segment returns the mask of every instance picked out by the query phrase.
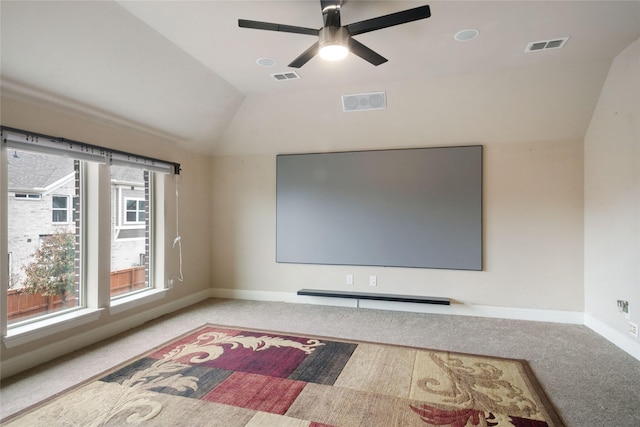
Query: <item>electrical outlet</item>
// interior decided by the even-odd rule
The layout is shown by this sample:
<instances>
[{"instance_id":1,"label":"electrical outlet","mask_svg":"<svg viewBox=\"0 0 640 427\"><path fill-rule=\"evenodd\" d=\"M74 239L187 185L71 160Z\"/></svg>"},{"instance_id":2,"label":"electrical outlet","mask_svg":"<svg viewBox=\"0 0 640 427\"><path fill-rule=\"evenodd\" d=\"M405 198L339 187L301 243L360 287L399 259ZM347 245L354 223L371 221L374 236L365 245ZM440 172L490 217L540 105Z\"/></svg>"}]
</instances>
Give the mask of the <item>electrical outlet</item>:
<instances>
[{"instance_id":1,"label":"electrical outlet","mask_svg":"<svg viewBox=\"0 0 640 427\"><path fill-rule=\"evenodd\" d=\"M639 336L638 325L632 322L629 322L629 333L633 335L636 338L640 337Z\"/></svg>"},{"instance_id":2,"label":"electrical outlet","mask_svg":"<svg viewBox=\"0 0 640 427\"><path fill-rule=\"evenodd\" d=\"M377 286L377 277L375 275L371 275L370 278L370 286L374 287Z\"/></svg>"},{"instance_id":3,"label":"electrical outlet","mask_svg":"<svg viewBox=\"0 0 640 427\"><path fill-rule=\"evenodd\" d=\"M353 274L347 274L346 277L346 284L349 285L353 285L354 283L354 278Z\"/></svg>"}]
</instances>

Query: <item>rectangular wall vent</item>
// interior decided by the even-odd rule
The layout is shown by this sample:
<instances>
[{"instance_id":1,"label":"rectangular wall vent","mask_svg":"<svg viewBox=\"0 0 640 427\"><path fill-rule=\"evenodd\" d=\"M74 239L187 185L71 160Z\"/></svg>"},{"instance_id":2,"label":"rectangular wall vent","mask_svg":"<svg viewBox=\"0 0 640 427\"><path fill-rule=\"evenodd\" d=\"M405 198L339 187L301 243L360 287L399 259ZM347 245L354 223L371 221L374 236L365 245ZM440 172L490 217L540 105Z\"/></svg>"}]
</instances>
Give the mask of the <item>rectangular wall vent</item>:
<instances>
[{"instance_id":1,"label":"rectangular wall vent","mask_svg":"<svg viewBox=\"0 0 640 427\"><path fill-rule=\"evenodd\" d=\"M272 74L271 75L275 80L280 81L292 80L296 79L300 79L300 75L293 71L289 71L287 72Z\"/></svg>"},{"instance_id":2,"label":"rectangular wall vent","mask_svg":"<svg viewBox=\"0 0 640 427\"><path fill-rule=\"evenodd\" d=\"M386 99L385 92L376 92L372 93L367 93L346 95L342 95L342 99L343 111L348 112L354 111L375 110L386 109Z\"/></svg>"},{"instance_id":3,"label":"rectangular wall vent","mask_svg":"<svg viewBox=\"0 0 640 427\"><path fill-rule=\"evenodd\" d=\"M546 40L531 42L526 46L525 52L534 52L561 48L565 45L569 38L570 37L561 38Z\"/></svg>"}]
</instances>

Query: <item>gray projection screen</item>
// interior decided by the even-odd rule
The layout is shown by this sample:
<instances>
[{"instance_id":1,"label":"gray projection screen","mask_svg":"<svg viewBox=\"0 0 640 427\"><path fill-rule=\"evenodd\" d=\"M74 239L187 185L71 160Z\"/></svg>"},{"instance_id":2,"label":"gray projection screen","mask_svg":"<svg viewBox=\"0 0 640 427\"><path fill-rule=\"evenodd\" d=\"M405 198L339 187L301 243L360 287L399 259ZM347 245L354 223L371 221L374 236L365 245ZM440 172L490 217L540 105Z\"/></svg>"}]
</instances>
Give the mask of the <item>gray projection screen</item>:
<instances>
[{"instance_id":1,"label":"gray projection screen","mask_svg":"<svg viewBox=\"0 0 640 427\"><path fill-rule=\"evenodd\" d=\"M276 262L287 263L409 267L472 270L482 270L482 183L483 147L471 146L281 155L277 155L276 200Z\"/></svg>"}]
</instances>

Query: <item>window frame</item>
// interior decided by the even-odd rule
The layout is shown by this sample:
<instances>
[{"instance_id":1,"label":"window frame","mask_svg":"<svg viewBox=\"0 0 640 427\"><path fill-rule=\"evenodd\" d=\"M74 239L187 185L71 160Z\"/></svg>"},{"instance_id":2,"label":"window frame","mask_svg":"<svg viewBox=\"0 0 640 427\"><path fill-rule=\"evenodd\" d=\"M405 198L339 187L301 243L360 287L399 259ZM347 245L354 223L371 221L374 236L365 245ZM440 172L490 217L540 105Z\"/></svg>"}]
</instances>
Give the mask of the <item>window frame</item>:
<instances>
[{"instance_id":1,"label":"window frame","mask_svg":"<svg viewBox=\"0 0 640 427\"><path fill-rule=\"evenodd\" d=\"M144 253L139 253L144 261L140 266L144 266L144 288L134 289L135 283L128 283L132 287L129 291L113 294L114 289L110 287L109 295L112 303L127 299L132 296L143 293L155 288L154 283L154 266L156 262L154 243L155 239L153 229L155 220L154 215L157 210L153 208L155 201L154 189L155 173L133 165L125 165L119 164L109 166L111 192L116 192L116 196L111 198L110 214L114 228L110 245L110 258L113 262L113 255L114 245L123 244L134 241L139 241L141 237L129 238L118 238L119 232L124 229L143 229ZM112 171L113 166L117 167L138 170L142 173L142 182L131 182L126 186L133 190L143 191L143 198L123 194L122 182L114 178ZM126 222L128 200L134 200L136 204L136 218L139 217L139 202L143 203L144 222ZM110 276L115 272L122 271L127 269L112 270L113 266L110 266ZM130 271L131 279L138 273ZM136 268L131 265L131 269Z\"/></svg>"},{"instance_id":2,"label":"window frame","mask_svg":"<svg viewBox=\"0 0 640 427\"><path fill-rule=\"evenodd\" d=\"M73 215L72 202L73 198L68 195L52 194L51 199L52 224L64 224L66 225L71 223L73 219ZM55 202L56 198L65 200L66 208L59 208L55 207ZM65 221L55 221L55 212L65 212Z\"/></svg>"},{"instance_id":3,"label":"window frame","mask_svg":"<svg viewBox=\"0 0 640 427\"><path fill-rule=\"evenodd\" d=\"M38 193L22 192L14 192L14 198L18 200L39 201L43 200L42 199L42 194Z\"/></svg>"},{"instance_id":4,"label":"window frame","mask_svg":"<svg viewBox=\"0 0 640 427\"><path fill-rule=\"evenodd\" d=\"M124 153L87 144L1 126L2 138L0 149L0 202L4 207L0 211L0 264L0 305L4 308L2 312L6 313L9 268L7 264L9 260L7 231L8 227L7 203L9 195L7 163L9 159L8 151L16 149L72 157L80 162L81 175L87 180L81 193L69 198L68 206L70 210L78 205L82 205L78 212L83 230L81 237L81 256L84 261L79 270L80 277L85 280L84 297L84 306L68 309L46 318L38 317L26 322L15 322L8 328L6 315L0 316L0 331L5 347L10 348L31 342L96 321L102 316L101 312L108 310L110 315L136 309L144 304L164 298L169 288L166 284L164 266L165 218L164 209L160 208L164 203L164 178L169 174L180 174L180 164ZM133 163L149 171L155 206L148 207L154 218L150 225L151 247L156 261L149 268L150 286L138 292L113 301L108 297L110 284L104 277L109 268L101 256L109 247L112 237L108 228L109 217L104 215L104 208L108 209L109 201L105 194L110 191L109 168L101 159L108 161L117 159L119 163ZM66 217L72 222L76 222L76 215L74 210ZM39 198L17 198L32 201L43 200Z\"/></svg>"},{"instance_id":5,"label":"window frame","mask_svg":"<svg viewBox=\"0 0 640 427\"><path fill-rule=\"evenodd\" d=\"M129 197L123 196L122 211L123 209L123 224L128 226L133 225L144 225L145 223L144 217L146 210L146 202L144 198ZM132 210L128 209L128 202L133 200L136 204L136 209ZM128 214L131 212L135 212L136 221L132 221L128 220ZM143 219L141 222L138 218L141 213L143 215ZM142 209L140 209L140 203L142 203Z\"/></svg>"},{"instance_id":6,"label":"window frame","mask_svg":"<svg viewBox=\"0 0 640 427\"><path fill-rule=\"evenodd\" d=\"M86 180L82 161L73 159L73 178L73 194L55 194L56 197L64 197L66 201L66 222L53 222L53 194L50 202L43 198L30 200L49 204L49 207L43 207L43 211L47 209L50 221L42 218L41 230L37 230L39 242L38 247L42 245L42 239L58 232L60 226L73 227L73 231L67 230L73 234L74 244L74 287L76 298L76 305L51 312L16 320L10 324L6 314L2 316L2 326L3 336L11 336L10 332L33 329L33 325L48 325L55 322L56 318L65 316L76 311L81 311L87 308L86 293L87 288L83 273L83 257L85 242L86 221L83 212L83 195L85 194ZM3 184L0 193L8 194L9 174L8 160L6 156L0 156L5 174L2 179L7 185ZM3 234L8 236L10 211L7 203L6 214L2 219ZM3 313L8 313L7 300L8 284L1 287L3 308ZM65 157L60 153L40 153L35 150L30 150L21 148L18 150L53 157ZM2 241L2 253L10 254L8 241ZM13 271L14 265L9 263L6 272ZM6 261L12 263L13 257L7 256ZM21 201L29 199L17 198ZM3 146L2 152L6 152ZM18 194L30 194L21 192Z\"/></svg>"},{"instance_id":7,"label":"window frame","mask_svg":"<svg viewBox=\"0 0 640 427\"><path fill-rule=\"evenodd\" d=\"M144 304L164 298L169 289L164 268L165 250L165 209L159 208L165 204L165 196L164 175L153 171L148 171L149 211L149 232L150 236L147 275L148 286L143 289L115 296L110 298L109 311L112 315L135 309Z\"/></svg>"}]
</instances>

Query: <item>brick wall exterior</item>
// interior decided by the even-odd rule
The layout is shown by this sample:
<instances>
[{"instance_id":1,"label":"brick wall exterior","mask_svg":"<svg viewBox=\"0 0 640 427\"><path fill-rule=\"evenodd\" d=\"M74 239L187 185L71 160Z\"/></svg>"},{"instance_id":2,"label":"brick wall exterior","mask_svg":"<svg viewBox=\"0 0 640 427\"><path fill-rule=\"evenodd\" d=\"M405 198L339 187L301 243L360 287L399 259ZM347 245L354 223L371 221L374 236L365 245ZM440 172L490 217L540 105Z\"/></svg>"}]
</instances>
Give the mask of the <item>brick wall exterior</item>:
<instances>
[{"instance_id":1,"label":"brick wall exterior","mask_svg":"<svg viewBox=\"0 0 640 427\"><path fill-rule=\"evenodd\" d=\"M11 274L10 281L10 288L18 288L25 275L22 267L27 265L32 259L31 255L37 250L43 237L60 231L75 232L76 224L72 219L73 212L69 212L69 223L53 223L52 218L52 197L60 195L69 196L69 202L73 207L73 201L76 194L76 180L72 178L64 184L54 189L51 193L43 194L41 200L19 199L15 197L16 191L8 193L8 245L11 261L10 270Z\"/></svg>"}]
</instances>

